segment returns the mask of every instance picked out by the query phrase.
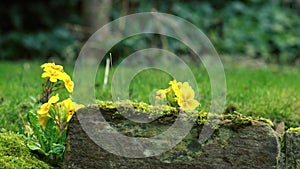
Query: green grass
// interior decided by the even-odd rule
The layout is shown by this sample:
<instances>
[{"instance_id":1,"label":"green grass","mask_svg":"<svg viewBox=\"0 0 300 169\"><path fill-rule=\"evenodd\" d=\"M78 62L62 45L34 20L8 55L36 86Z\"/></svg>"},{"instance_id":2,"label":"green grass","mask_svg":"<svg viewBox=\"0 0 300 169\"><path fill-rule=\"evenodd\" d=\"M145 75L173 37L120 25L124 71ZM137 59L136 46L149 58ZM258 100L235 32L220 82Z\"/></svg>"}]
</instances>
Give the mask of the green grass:
<instances>
[{"instance_id":1,"label":"green grass","mask_svg":"<svg viewBox=\"0 0 300 169\"><path fill-rule=\"evenodd\" d=\"M300 122L300 113L299 115L300 107L300 88L299 90L300 82L300 75L299 77L300 70L296 68L273 66L257 69L241 68L226 69L227 83L228 88L227 95L227 105L232 105L236 107L238 111L242 112L244 114L254 116L260 116L269 118L276 123L283 121L289 126L299 126Z\"/></svg>"},{"instance_id":2,"label":"green grass","mask_svg":"<svg viewBox=\"0 0 300 169\"><path fill-rule=\"evenodd\" d=\"M27 122L27 113L30 108L30 103L32 103L31 97L38 98L42 91L42 85L44 79L40 78L42 71L40 66L43 62L34 61L26 62L28 61L16 62L11 62L1 61L0 64L0 125L0 129L3 128L14 131L18 131L20 127ZM70 69L66 68L68 73L72 73Z\"/></svg>"},{"instance_id":3,"label":"green grass","mask_svg":"<svg viewBox=\"0 0 300 169\"><path fill-rule=\"evenodd\" d=\"M0 73L1 71L0 78L0 128L4 128L15 131L18 130L19 125L23 124L26 120L27 103L30 96L36 96L40 93L42 89L41 85L42 79L40 79L40 71L38 66L39 64L35 62L0 62Z\"/></svg>"},{"instance_id":4,"label":"green grass","mask_svg":"<svg viewBox=\"0 0 300 169\"><path fill-rule=\"evenodd\" d=\"M287 126L293 127L300 126L300 87L300 69L294 67L270 65L258 66L240 66L238 62L234 64L225 62L225 71L227 83L227 101L226 106L232 106L236 107L237 111L247 115L270 118L275 124L284 121ZM37 97L40 93L42 89L41 85L43 81L40 77L42 70L38 67L42 62L2 62L0 64L0 128L5 128L9 130L17 131L19 126L26 122L26 117L29 107L30 96ZM132 100L139 101L149 102L149 95L153 90L168 87L168 83L172 78L167 74L158 70L148 70L138 73L131 82L129 90L129 95ZM194 68L195 77L198 83L201 106L202 111L209 111L210 101L210 85L209 78L204 68L200 66ZM110 72L109 84L104 89L103 84L104 67L100 67L96 79L96 83L95 94L98 99L105 100L111 100L111 92L110 84L114 68ZM72 69L73 65L65 65L68 74L72 74Z\"/></svg>"}]
</instances>

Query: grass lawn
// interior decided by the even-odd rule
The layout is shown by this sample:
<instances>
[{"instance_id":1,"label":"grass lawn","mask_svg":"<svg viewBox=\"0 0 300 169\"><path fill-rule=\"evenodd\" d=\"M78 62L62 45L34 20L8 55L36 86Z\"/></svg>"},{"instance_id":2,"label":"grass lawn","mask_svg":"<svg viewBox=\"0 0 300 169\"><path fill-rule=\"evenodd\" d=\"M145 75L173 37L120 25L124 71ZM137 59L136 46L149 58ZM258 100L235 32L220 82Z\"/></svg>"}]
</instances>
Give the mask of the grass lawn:
<instances>
[{"instance_id":1,"label":"grass lawn","mask_svg":"<svg viewBox=\"0 0 300 169\"><path fill-rule=\"evenodd\" d=\"M255 65L242 65L238 62L233 63L226 61L224 63L227 85L227 101L226 106L234 106L238 112L248 115L270 118L275 124L284 121L286 125L291 127L300 126L300 69L295 67L268 65L259 66ZM20 126L26 122L26 114L29 108L30 96L36 97L41 93L43 79L40 78L42 71L39 66L43 62L33 61L12 62L0 61L0 128L4 128L10 130L17 131ZM139 73L131 82L129 92L132 100L148 102L149 94L153 89L166 88L171 78L168 74L155 70L148 70ZM201 67L195 77L198 84L202 107L201 108L202 111L208 111L210 104L210 83L205 69ZM103 86L103 80L104 68L100 66L96 80L96 88L95 93L97 98L103 100L111 100L110 82L104 91ZM67 72L72 75L72 64L64 65ZM113 67L111 74L115 71Z\"/></svg>"}]
</instances>

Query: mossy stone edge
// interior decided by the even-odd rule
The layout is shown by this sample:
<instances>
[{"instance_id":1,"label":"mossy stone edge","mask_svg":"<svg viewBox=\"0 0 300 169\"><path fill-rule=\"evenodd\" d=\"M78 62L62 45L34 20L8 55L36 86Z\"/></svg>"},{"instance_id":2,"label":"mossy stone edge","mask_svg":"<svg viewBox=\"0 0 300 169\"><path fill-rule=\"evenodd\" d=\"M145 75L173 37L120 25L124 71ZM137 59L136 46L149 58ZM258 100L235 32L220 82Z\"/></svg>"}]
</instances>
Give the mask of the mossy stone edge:
<instances>
[{"instance_id":1,"label":"mossy stone edge","mask_svg":"<svg viewBox=\"0 0 300 169\"><path fill-rule=\"evenodd\" d=\"M280 142L278 136L272 128L269 119L247 117L238 113L221 115L216 115L200 112L196 123L186 138L172 149L158 156L151 157L140 159L133 159L120 157L108 152L97 145L91 140L82 128L76 114L70 122L68 136L68 144L65 157L65 162L66 168L153 168L209 168L214 167L237 168L242 166L245 168L268 168L277 167L280 155ZM126 104L132 104L135 109L138 113L162 113L162 117L160 117L154 125L160 128L167 124L164 120L168 120L171 124L176 117L177 109L166 106L161 107L159 112L151 111L159 109L150 105L127 102L125 105L121 103L103 102L98 102L98 106L90 107L79 110L77 115L95 111L95 114L87 118L94 119L92 116L96 116L100 109L102 115L115 127L120 127L120 132L123 124L130 126L131 124L126 122L126 120L119 115L116 107L126 109ZM213 119L218 119L221 121L215 126L210 126L215 128L214 134L206 142L199 144L198 140L199 134L208 116ZM121 121L122 125L117 125ZM126 130L124 134L128 134Z\"/></svg>"}]
</instances>

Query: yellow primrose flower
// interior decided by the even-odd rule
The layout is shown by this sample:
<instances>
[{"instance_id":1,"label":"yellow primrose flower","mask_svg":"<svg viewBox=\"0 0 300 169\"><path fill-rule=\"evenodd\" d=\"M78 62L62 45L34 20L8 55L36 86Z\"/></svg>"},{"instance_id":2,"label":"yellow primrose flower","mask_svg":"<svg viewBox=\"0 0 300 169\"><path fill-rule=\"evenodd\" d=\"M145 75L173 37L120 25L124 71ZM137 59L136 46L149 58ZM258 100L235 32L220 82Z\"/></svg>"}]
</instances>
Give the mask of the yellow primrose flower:
<instances>
[{"instance_id":1,"label":"yellow primrose flower","mask_svg":"<svg viewBox=\"0 0 300 169\"><path fill-rule=\"evenodd\" d=\"M47 122L49 118L48 116L38 116L38 120L40 125L41 125L42 129L45 130L47 123Z\"/></svg>"},{"instance_id":2,"label":"yellow primrose flower","mask_svg":"<svg viewBox=\"0 0 300 169\"><path fill-rule=\"evenodd\" d=\"M65 80L64 85L65 83L65 87L69 93L72 93L73 91L74 86L74 82L70 80Z\"/></svg>"},{"instance_id":3,"label":"yellow primrose flower","mask_svg":"<svg viewBox=\"0 0 300 169\"><path fill-rule=\"evenodd\" d=\"M54 63L46 63L42 65L41 64L41 68L45 69L44 70L48 68L53 68L51 69L57 70L62 72L63 70L63 66L59 65L57 65Z\"/></svg>"},{"instance_id":4,"label":"yellow primrose flower","mask_svg":"<svg viewBox=\"0 0 300 169\"><path fill-rule=\"evenodd\" d=\"M59 65L56 65L52 67L54 69L62 72L63 70L63 66Z\"/></svg>"},{"instance_id":5,"label":"yellow primrose flower","mask_svg":"<svg viewBox=\"0 0 300 169\"><path fill-rule=\"evenodd\" d=\"M168 87L170 88L164 89L165 94L166 94L172 91L172 87Z\"/></svg>"},{"instance_id":6,"label":"yellow primrose flower","mask_svg":"<svg viewBox=\"0 0 300 169\"><path fill-rule=\"evenodd\" d=\"M51 97L48 102L50 104L56 103L59 99L59 94L55 94L57 95Z\"/></svg>"},{"instance_id":7,"label":"yellow primrose flower","mask_svg":"<svg viewBox=\"0 0 300 169\"><path fill-rule=\"evenodd\" d=\"M48 102L43 104L39 110L37 111L39 122L43 129L45 129L47 121L49 117L49 114L48 113L50 109L50 106L55 103L59 100L59 96L57 93L56 95L51 97Z\"/></svg>"},{"instance_id":8,"label":"yellow primrose flower","mask_svg":"<svg viewBox=\"0 0 300 169\"><path fill-rule=\"evenodd\" d=\"M198 101L194 99L194 92L192 88L189 84L188 82L184 82L182 85L181 90L181 97L179 98L182 98L178 100L178 105L184 110L194 110L198 105L199 107L199 103Z\"/></svg>"},{"instance_id":9,"label":"yellow primrose flower","mask_svg":"<svg viewBox=\"0 0 300 169\"><path fill-rule=\"evenodd\" d=\"M54 64L56 63L45 63L40 66L40 67L44 69L45 68L51 67L56 65Z\"/></svg>"},{"instance_id":10,"label":"yellow primrose flower","mask_svg":"<svg viewBox=\"0 0 300 169\"><path fill-rule=\"evenodd\" d=\"M51 97L47 103L44 103L38 111L37 113L40 115L48 114L48 112L50 108L51 104L55 103L59 100L59 96L57 93L56 95Z\"/></svg>"},{"instance_id":11,"label":"yellow primrose flower","mask_svg":"<svg viewBox=\"0 0 300 169\"><path fill-rule=\"evenodd\" d=\"M79 110L80 109L86 107L82 104L78 104L74 102L75 104L75 112Z\"/></svg>"},{"instance_id":12,"label":"yellow primrose flower","mask_svg":"<svg viewBox=\"0 0 300 169\"><path fill-rule=\"evenodd\" d=\"M171 86L171 88L174 92L176 97L174 99L175 101L179 101L181 98L181 90L180 90L182 86L182 83L180 82L178 82L175 80L171 81L169 83Z\"/></svg>"},{"instance_id":13,"label":"yellow primrose flower","mask_svg":"<svg viewBox=\"0 0 300 169\"><path fill-rule=\"evenodd\" d=\"M62 74L63 74L62 72L55 69L50 68L46 68L44 69L45 71L42 75L41 77L44 78L49 78L51 82L57 82L57 80L62 80L63 76Z\"/></svg>"},{"instance_id":14,"label":"yellow primrose flower","mask_svg":"<svg viewBox=\"0 0 300 169\"><path fill-rule=\"evenodd\" d=\"M68 74L64 73L63 73L62 77L63 76L62 80L63 79L65 87L69 93L72 93L73 91L74 86L74 82L73 82Z\"/></svg>"},{"instance_id":15,"label":"yellow primrose flower","mask_svg":"<svg viewBox=\"0 0 300 169\"><path fill-rule=\"evenodd\" d=\"M75 111L75 103L69 98L63 101L62 102L62 103L66 109L67 111L68 109L67 118L67 122L69 122L73 115Z\"/></svg>"},{"instance_id":16,"label":"yellow primrose flower","mask_svg":"<svg viewBox=\"0 0 300 169\"><path fill-rule=\"evenodd\" d=\"M38 111L37 110L38 115L43 115L48 114L48 112L50 108L50 104L48 103L44 103Z\"/></svg>"},{"instance_id":17,"label":"yellow primrose flower","mask_svg":"<svg viewBox=\"0 0 300 169\"><path fill-rule=\"evenodd\" d=\"M156 93L156 100L164 100L166 97L166 91L164 90L158 90Z\"/></svg>"},{"instance_id":18,"label":"yellow primrose flower","mask_svg":"<svg viewBox=\"0 0 300 169\"><path fill-rule=\"evenodd\" d=\"M62 103L65 107L66 109L71 111L75 111L75 103L69 98L64 100L63 99Z\"/></svg>"},{"instance_id":19,"label":"yellow primrose flower","mask_svg":"<svg viewBox=\"0 0 300 169\"><path fill-rule=\"evenodd\" d=\"M48 114L51 104L47 103L46 103L42 105L40 109L39 109L37 113L38 115L38 119L40 126L41 124L42 129L45 129L49 116L49 114Z\"/></svg>"}]
</instances>

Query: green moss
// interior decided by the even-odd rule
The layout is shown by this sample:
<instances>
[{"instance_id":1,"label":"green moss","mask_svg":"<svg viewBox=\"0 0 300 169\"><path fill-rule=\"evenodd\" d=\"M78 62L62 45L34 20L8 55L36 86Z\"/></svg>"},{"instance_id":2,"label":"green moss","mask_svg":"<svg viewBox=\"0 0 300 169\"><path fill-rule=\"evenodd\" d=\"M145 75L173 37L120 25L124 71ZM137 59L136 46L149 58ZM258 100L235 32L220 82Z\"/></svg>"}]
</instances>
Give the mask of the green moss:
<instances>
[{"instance_id":1,"label":"green moss","mask_svg":"<svg viewBox=\"0 0 300 169\"><path fill-rule=\"evenodd\" d=\"M9 132L5 132L1 131L0 134L0 168L10 169L21 168L32 168L30 169L39 168L51 168L48 164L42 161L41 161L32 155L30 151L26 145L26 141L24 137L21 135Z\"/></svg>"},{"instance_id":2,"label":"green moss","mask_svg":"<svg viewBox=\"0 0 300 169\"><path fill-rule=\"evenodd\" d=\"M107 110L117 109L116 108L115 103L111 101L98 101L97 103L100 109L101 108Z\"/></svg>"},{"instance_id":3,"label":"green moss","mask_svg":"<svg viewBox=\"0 0 300 169\"><path fill-rule=\"evenodd\" d=\"M236 112L231 114L220 114L222 115L212 113L204 112L199 112L198 115L197 121L196 121L198 125L203 125L207 120L207 118L212 119L218 119L224 121L222 122L230 121L234 124L238 126L252 125L250 124L252 124L254 120L264 122L270 125L271 126L273 126L273 123L268 119L260 117L255 117L245 116L240 113Z\"/></svg>"},{"instance_id":4,"label":"green moss","mask_svg":"<svg viewBox=\"0 0 300 169\"><path fill-rule=\"evenodd\" d=\"M123 101L115 102L115 103L111 101L98 101L97 103L99 108L104 110L111 111L115 111L114 115L113 113L113 118L115 118L121 115L117 110L121 110L127 112L131 112L131 111L133 107L135 111L139 113L144 113L149 115L150 117L160 115L158 116L176 115L178 111L177 110L176 108L168 106L163 105L161 106L156 106L150 105L146 103L142 102L134 102L127 100L128 101Z\"/></svg>"},{"instance_id":5,"label":"green moss","mask_svg":"<svg viewBox=\"0 0 300 169\"><path fill-rule=\"evenodd\" d=\"M300 132L300 127L295 127L297 128L290 128L286 131L289 132Z\"/></svg>"},{"instance_id":6,"label":"green moss","mask_svg":"<svg viewBox=\"0 0 300 169\"><path fill-rule=\"evenodd\" d=\"M211 115L211 113L205 112L199 112L198 115L198 119L197 117L196 123L199 125L203 125L205 123L208 116L209 115Z\"/></svg>"},{"instance_id":7,"label":"green moss","mask_svg":"<svg viewBox=\"0 0 300 169\"><path fill-rule=\"evenodd\" d=\"M273 127L274 127L274 126L273 122L269 119L261 117L255 117L254 120L261 121L266 123Z\"/></svg>"},{"instance_id":8,"label":"green moss","mask_svg":"<svg viewBox=\"0 0 300 169\"><path fill-rule=\"evenodd\" d=\"M106 110L109 111L113 111L112 118L116 118L122 116L120 112L118 111L132 112L132 108L134 108L135 112L148 114L150 117L153 116L157 116L161 117L166 116L177 116L178 114L178 109L173 107L163 105L161 106L155 106L142 102L123 101L115 102L115 103L111 101L98 101L98 105L100 109ZM274 126L271 120L264 118L260 117L256 117L246 116L240 113L236 112L229 114L217 114L206 112L199 112L195 114L190 114L190 112L187 112L188 116L189 116L194 119L194 118L195 117L191 115L196 115L197 117L196 123L200 126L204 124L205 122L209 122L213 119L218 119L224 122L230 121L231 122L237 126L243 126L252 125L254 120L255 121L260 121L269 124L270 126ZM218 125L213 127L218 128Z\"/></svg>"}]
</instances>

